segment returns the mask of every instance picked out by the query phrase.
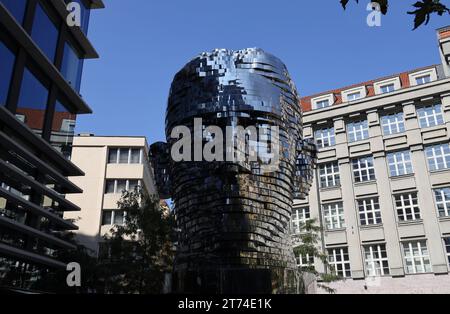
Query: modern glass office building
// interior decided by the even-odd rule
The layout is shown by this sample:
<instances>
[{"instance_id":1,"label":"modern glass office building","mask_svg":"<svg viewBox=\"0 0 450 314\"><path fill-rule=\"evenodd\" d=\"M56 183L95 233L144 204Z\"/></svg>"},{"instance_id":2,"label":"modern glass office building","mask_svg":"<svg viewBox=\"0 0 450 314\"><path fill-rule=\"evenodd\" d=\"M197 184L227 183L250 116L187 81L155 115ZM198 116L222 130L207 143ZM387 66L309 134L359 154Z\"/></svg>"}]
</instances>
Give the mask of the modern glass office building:
<instances>
[{"instance_id":1,"label":"modern glass office building","mask_svg":"<svg viewBox=\"0 0 450 314\"><path fill-rule=\"evenodd\" d=\"M65 211L79 211L78 207L65 199L65 194L82 192L79 188L68 180L67 176L82 176L83 172L70 161L71 145L77 115L91 113L91 109L79 95L83 60L99 57L87 37L90 10L104 7L102 0L0 0L0 228L0 285L29 287L40 269L52 269L66 265L56 258L61 250L72 249L73 245L64 241L61 237L64 231L78 229L73 223L62 219ZM81 25L71 27L67 22L69 2L78 2L80 10ZM12 279L11 273L20 274Z\"/></svg>"}]
</instances>

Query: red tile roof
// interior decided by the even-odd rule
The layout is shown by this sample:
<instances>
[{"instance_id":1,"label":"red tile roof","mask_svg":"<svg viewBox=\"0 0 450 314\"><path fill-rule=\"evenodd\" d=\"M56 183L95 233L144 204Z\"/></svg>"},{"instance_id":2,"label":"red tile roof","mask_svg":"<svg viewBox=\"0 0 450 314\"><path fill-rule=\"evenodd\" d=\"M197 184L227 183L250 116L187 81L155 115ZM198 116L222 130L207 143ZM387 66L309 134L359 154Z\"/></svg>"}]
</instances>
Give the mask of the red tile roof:
<instances>
[{"instance_id":1,"label":"red tile roof","mask_svg":"<svg viewBox=\"0 0 450 314\"><path fill-rule=\"evenodd\" d=\"M374 87L374 83L385 80L390 78L399 77L401 82L401 88L405 88L410 87L409 74L423 70L435 67L437 66L435 65L424 67L409 71L380 78L340 88L304 97L300 99L300 104L304 112L312 111L312 105L311 100L314 98L325 95L332 94L334 95L334 105L343 104L341 92L347 90L354 88L365 86L366 88L367 96L365 97L370 97L375 95Z\"/></svg>"}]
</instances>

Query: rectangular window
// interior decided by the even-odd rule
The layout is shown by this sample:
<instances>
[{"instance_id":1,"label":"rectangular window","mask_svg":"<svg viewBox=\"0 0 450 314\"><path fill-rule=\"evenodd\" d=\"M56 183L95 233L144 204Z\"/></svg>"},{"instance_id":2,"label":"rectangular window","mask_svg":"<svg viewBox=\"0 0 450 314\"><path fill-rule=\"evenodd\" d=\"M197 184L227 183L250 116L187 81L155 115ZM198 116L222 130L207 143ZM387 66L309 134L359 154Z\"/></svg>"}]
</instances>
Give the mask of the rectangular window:
<instances>
[{"instance_id":1,"label":"rectangular window","mask_svg":"<svg viewBox=\"0 0 450 314\"><path fill-rule=\"evenodd\" d=\"M43 127L49 92L45 86L35 75L35 73L26 68L23 76L19 99L16 113L25 116L25 123L39 135L41 135Z\"/></svg>"},{"instance_id":2,"label":"rectangular window","mask_svg":"<svg viewBox=\"0 0 450 314\"><path fill-rule=\"evenodd\" d=\"M447 142L447 144L443 144L430 146L426 147L425 150L429 168L430 171L444 170L450 168L450 146Z\"/></svg>"},{"instance_id":3,"label":"rectangular window","mask_svg":"<svg viewBox=\"0 0 450 314\"><path fill-rule=\"evenodd\" d=\"M330 163L319 165L319 170L320 184L321 188L323 188L339 186L340 184L339 166L337 162L333 162L331 163Z\"/></svg>"},{"instance_id":4,"label":"rectangular window","mask_svg":"<svg viewBox=\"0 0 450 314\"><path fill-rule=\"evenodd\" d=\"M108 179L107 181L106 179L106 184L105 193L108 194L120 194L124 192L122 191L133 191L135 187L140 185L140 181L138 180L114 179Z\"/></svg>"},{"instance_id":5,"label":"rectangular window","mask_svg":"<svg viewBox=\"0 0 450 314\"><path fill-rule=\"evenodd\" d=\"M402 152L389 153L388 152L387 157L389 168L390 176L394 177L395 176L399 176L413 173L411 158L410 153L409 151L400 151Z\"/></svg>"},{"instance_id":6,"label":"rectangular window","mask_svg":"<svg viewBox=\"0 0 450 314\"><path fill-rule=\"evenodd\" d=\"M390 135L405 132L405 129L403 112L399 112L399 113L390 114L382 116L381 118L381 122L383 131L383 135Z\"/></svg>"},{"instance_id":7,"label":"rectangular window","mask_svg":"<svg viewBox=\"0 0 450 314\"><path fill-rule=\"evenodd\" d=\"M40 2L36 7L31 36L35 42L52 63L54 62L56 51L59 33L57 28Z\"/></svg>"},{"instance_id":8,"label":"rectangular window","mask_svg":"<svg viewBox=\"0 0 450 314\"><path fill-rule=\"evenodd\" d=\"M127 191L127 180L116 180L116 189L115 193L124 193L122 192Z\"/></svg>"},{"instance_id":9,"label":"rectangular window","mask_svg":"<svg viewBox=\"0 0 450 314\"><path fill-rule=\"evenodd\" d=\"M0 41L0 105L5 106L7 99L13 70L15 61L15 56L12 51L11 51Z\"/></svg>"},{"instance_id":10,"label":"rectangular window","mask_svg":"<svg viewBox=\"0 0 450 314\"><path fill-rule=\"evenodd\" d=\"M364 140L369 138L369 133L368 124L367 120L363 120L359 121L356 121L348 123L347 126L348 139L350 143L359 141Z\"/></svg>"},{"instance_id":11,"label":"rectangular window","mask_svg":"<svg viewBox=\"0 0 450 314\"><path fill-rule=\"evenodd\" d=\"M355 93L351 93L347 95L348 102L349 101L353 101L361 98L361 92L353 92Z\"/></svg>"},{"instance_id":12,"label":"rectangular window","mask_svg":"<svg viewBox=\"0 0 450 314\"><path fill-rule=\"evenodd\" d=\"M112 225L112 219L113 211L109 210L104 210L102 213L102 225Z\"/></svg>"},{"instance_id":13,"label":"rectangular window","mask_svg":"<svg viewBox=\"0 0 450 314\"><path fill-rule=\"evenodd\" d=\"M141 149L131 149L130 158L130 163L133 164L138 164L140 163L141 155Z\"/></svg>"},{"instance_id":14,"label":"rectangular window","mask_svg":"<svg viewBox=\"0 0 450 314\"><path fill-rule=\"evenodd\" d=\"M27 0L0 0L0 1L16 19L19 24L22 24L24 17L25 11L27 4Z\"/></svg>"},{"instance_id":15,"label":"rectangular window","mask_svg":"<svg viewBox=\"0 0 450 314\"><path fill-rule=\"evenodd\" d=\"M449 265L450 265L450 237L446 237L448 238L444 238L444 241L446 252Z\"/></svg>"},{"instance_id":16,"label":"rectangular window","mask_svg":"<svg viewBox=\"0 0 450 314\"><path fill-rule=\"evenodd\" d=\"M325 108L330 106L330 102L327 98L326 100L317 101L315 104L315 109L320 109Z\"/></svg>"},{"instance_id":17,"label":"rectangular window","mask_svg":"<svg viewBox=\"0 0 450 314\"><path fill-rule=\"evenodd\" d=\"M400 194L394 196L396 209L399 221L412 221L421 219L420 210L418 204L417 193L416 192L412 193Z\"/></svg>"},{"instance_id":18,"label":"rectangular window","mask_svg":"<svg viewBox=\"0 0 450 314\"><path fill-rule=\"evenodd\" d=\"M333 146L335 145L335 134L334 127L329 127L331 128L325 128L316 130L315 133L315 139L316 143L319 148L323 148Z\"/></svg>"},{"instance_id":19,"label":"rectangular window","mask_svg":"<svg viewBox=\"0 0 450 314\"><path fill-rule=\"evenodd\" d=\"M343 248L338 248L328 249L328 261L331 268L334 269L335 274L341 277L346 278L350 278L351 276L351 270L349 258L348 250L347 246Z\"/></svg>"},{"instance_id":20,"label":"rectangular window","mask_svg":"<svg viewBox=\"0 0 450 314\"><path fill-rule=\"evenodd\" d=\"M296 256L297 266L304 270L313 268L314 266L314 256L312 256L309 254L300 254Z\"/></svg>"},{"instance_id":21,"label":"rectangular window","mask_svg":"<svg viewBox=\"0 0 450 314\"><path fill-rule=\"evenodd\" d=\"M446 188L435 189L434 191L437 209L439 217L450 217L450 187L446 187Z\"/></svg>"},{"instance_id":22,"label":"rectangular window","mask_svg":"<svg viewBox=\"0 0 450 314\"><path fill-rule=\"evenodd\" d=\"M70 43L66 41L64 48L63 61L62 59L61 71L60 71L63 76L68 82L71 87L76 91L79 92L80 90L81 81L83 65L83 59L81 59L76 51Z\"/></svg>"},{"instance_id":23,"label":"rectangular window","mask_svg":"<svg viewBox=\"0 0 450 314\"><path fill-rule=\"evenodd\" d=\"M425 240L421 240L423 241L419 241L405 242L403 243L403 247L405 263L406 273L408 274L425 273L432 272L432 269L429 254Z\"/></svg>"},{"instance_id":24,"label":"rectangular window","mask_svg":"<svg viewBox=\"0 0 450 314\"><path fill-rule=\"evenodd\" d=\"M421 128L434 127L432 126L443 125L444 121L441 104L434 104L436 105L425 106L418 108L417 109L417 115L419 120L419 124Z\"/></svg>"},{"instance_id":25,"label":"rectangular window","mask_svg":"<svg viewBox=\"0 0 450 314\"><path fill-rule=\"evenodd\" d=\"M127 213L122 210L103 210L102 219L102 225L123 225L125 222L125 218L126 214Z\"/></svg>"},{"instance_id":26,"label":"rectangular window","mask_svg":"<svg viewBox=\"0 0 450 314\"><path fill-rule=\"evenodd\" d=\"M425 75L423 76L417 77L415 80L417 85L421 85L431 82L431 75Z\"/></svg>"},{"instance_id":27,"label":"rectangular window","mask_svg":"<svg viewBox=\"0 0 450 314\"><path fill-rule=\"evenodd\" d=\"M338 229L345 228L345 223L344 216L343 205L342 201L337 203L333 203L327 204L322 205L322 208L324 220L325 225L327 230L333 230Z\"/></svg>"},{"instance_id":28,"label":"rectangular window","mask_svg":"<svg viewBox=\"0 0 450 314\"><path fill-rule=\"evenodd\" d=\"M109 163L132 164L139 164L141 163L141 159L142 149L140 148L109 148L108 164Z\"/></svg>"},{"instance_id":29,"label":"rectangular window","mask_svg":"<svg viewBox=\"0 0 450 314\"><path fill-rule=\"evenodd\" d=\"M382 224L381 212L379 204L378 198L370 198L366 199L358 200L358 206L359 212L360 222L361 226L368 225Z\"/></svg>"},{"instance_id":30,"label":"rectangular window","mask_svg":"<svg viewBox=\"0 0 450 314\"><path fill-rule=\"evenodd\" d=\"M385 244L371 245L364 246L365 265L366 271L366 276L384 276L390 274L387 255L386 248Z\"/></svg>"},{"instance_id":31,"label":"rectangular window","mask_svg":"<svg viewBox=\"0 0 450 314\"><path fill-rule=\"evenodd\" d=\"M108 163L113 164L117 163L118 161L118 149L116 148L111 148L109 149L108 158Z\"/></svg>"},{"instance_id":32,"label":"rectangular window","mask_svg":"<svg viewBox=\"0 0 450 314\"><path fill-rule=\"evenodd\" d=\"M364 157L352 160L354 178L355 182L362 182L371 181L375 180L375 173L374 168L373 157L371 156L367 156L369 157Z\"/></svg>"},{"instance_id":33,"label":"rectangular window","mask_svg":"<svg viewBox=\"0 0 450 314\"><path fill-rule=\"evenodd\" d=\"M395 91L395 84L393 83L385 85L384 85L380 87L380 91L382 94L389 93Z\"/></svg>"},{"instance_id":34,"label":"rectangular window","mask_svg":"<svg viewBox=\"0 0 450 314\"><path fill-rule=\"evenodd\" d=\"M302 208L298 208L294 209L291 222L292 222L292 232L295 234L300 234L302 230L302 226L306 223L306 221L310 219L310 211L309 207L300 207Z\"/></svg>"}]
</instances>

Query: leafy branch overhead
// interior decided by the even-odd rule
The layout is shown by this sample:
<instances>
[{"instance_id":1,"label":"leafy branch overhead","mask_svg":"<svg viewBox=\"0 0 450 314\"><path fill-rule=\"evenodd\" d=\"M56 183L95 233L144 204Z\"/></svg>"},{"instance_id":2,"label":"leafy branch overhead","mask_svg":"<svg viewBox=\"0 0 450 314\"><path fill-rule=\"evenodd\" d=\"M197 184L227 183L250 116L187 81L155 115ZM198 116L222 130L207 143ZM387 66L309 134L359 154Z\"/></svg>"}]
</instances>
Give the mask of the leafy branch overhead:
<instances>
[{"instance_id":1,"label":"leafy branch overhead","mask_svg":"<svg viewBox=\"0 0 450 314\"><path fill-rule=\"evenodd\" d=\"M415 16L414 21L414 29L416 29L423 24L427 25L429 22L432 14L436 14L442 16L446 14L450 14L450 8L445 5L442 0L423 0L415 2L413 5L414 10L407 13ZM382 14L387 14L389 6L389 0L372 0L372 2L379 3ZM345 10L350 0L339 0ZM358 3L359 3L359 0L354 0Z\"/></svg>"}]
</instances>

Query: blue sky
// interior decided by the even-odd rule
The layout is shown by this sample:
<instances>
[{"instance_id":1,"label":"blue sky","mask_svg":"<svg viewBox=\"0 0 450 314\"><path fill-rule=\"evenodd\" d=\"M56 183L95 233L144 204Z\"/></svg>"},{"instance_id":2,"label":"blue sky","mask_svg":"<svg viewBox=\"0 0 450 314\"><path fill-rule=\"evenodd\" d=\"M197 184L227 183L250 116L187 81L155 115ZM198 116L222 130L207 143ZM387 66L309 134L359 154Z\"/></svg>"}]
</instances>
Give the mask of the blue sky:
<instances>
[{"instance_id":1,"label":"blue sky","mask_svg":"<svg viewBox=\"0 0 450 314\"><path fill-rule=\"evenodd\" d=\"M450 24L448 17L434 17L429 25L412 32L413 17L406 14L414 0L391 0L390 14L382 17L382 27L369 28L366 23L366 5L369 1L363 1L358 5L352 3L346 11L342 10L338 0L277 0L226 0L221 1L195 0L104 0L107 9L92 12L89 30L89 38L100 54L100 59L85 61L81 94L94 111L92 115L78 116L77 132L89 132L99 135L146 135L150 143L164 139L164 123L167 98L173 76L184 64L199 53L217 48L239 49L258 46L284 60L302 96L440 62L435 29Z\"/></svg>"}]
</instances>

